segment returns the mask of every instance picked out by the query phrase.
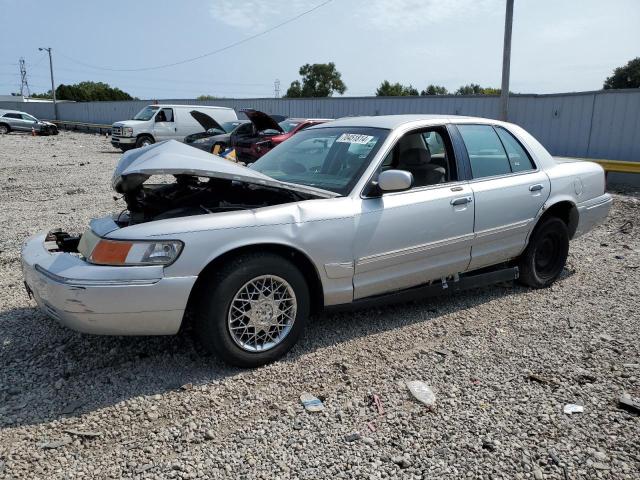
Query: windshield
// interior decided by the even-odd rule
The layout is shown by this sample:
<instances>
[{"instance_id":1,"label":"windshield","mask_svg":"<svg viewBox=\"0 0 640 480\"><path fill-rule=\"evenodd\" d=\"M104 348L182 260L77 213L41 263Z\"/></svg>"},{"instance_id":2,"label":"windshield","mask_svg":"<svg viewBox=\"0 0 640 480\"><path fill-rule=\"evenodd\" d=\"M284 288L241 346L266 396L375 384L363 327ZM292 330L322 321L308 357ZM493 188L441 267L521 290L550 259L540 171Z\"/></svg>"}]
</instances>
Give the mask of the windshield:
<instances>
[{"instance_id":1,"label":"windshield","mask_svg":"<svg viewBox=\"0 0 640 480\"><path fill-rule=\"evenodd\" d=\"M239 126L248 122L236 121L232 121L230 122L226 122L221 125L221 126L227 134L228 133L232 132L234 130Z\"/></svg>"},{"instance_id":2,"label":"windshield","mask_svg":"<svg viewBox=\"0 0 640 480\"><path fill-rule=\"evenodd\" d=\"M296 127L301 122L289 120L285 120L281 122L279 122L279 126L283 129L284 133L288 133Z\"/></svg>"},{"instance_id":3,"label":"windshield","mask_svg":"<svg viewBox=\"0 0 640 480\"><path fill-rule=\"evenodd\" d=\"M269 152L249 167L273 178L282 181L324 189L344 195L349 193L377 152L389 133L386 129L363 127L326 127L305 130L295 135Z\"/></svg>"},{"instance_id":4,"label":"windshield","mask_svg":"<svg viewBox=\"0 0 640 480\"><path fill-rule=\"evenodd\" d=\"M134 120L148 121L149 120L154 116L156 112L159 108L158 106L147 106L135 115L133 119Z\"/></svg>"}]
</instances>

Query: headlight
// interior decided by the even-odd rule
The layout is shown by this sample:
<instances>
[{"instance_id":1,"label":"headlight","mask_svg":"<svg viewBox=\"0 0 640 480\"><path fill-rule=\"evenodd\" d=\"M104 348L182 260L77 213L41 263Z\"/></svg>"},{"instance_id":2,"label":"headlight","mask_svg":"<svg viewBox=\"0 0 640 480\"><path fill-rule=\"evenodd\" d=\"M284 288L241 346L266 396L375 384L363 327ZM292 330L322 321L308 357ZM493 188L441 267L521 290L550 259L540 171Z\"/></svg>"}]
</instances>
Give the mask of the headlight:
<instances>
[{"instance_id":1,"label":"headlight","mask_svg":"<svg viewBox=\"0 0 640 480\"><path fill-rule=\"evenodd\" d=\"M101 239L95 246L88 260L90 262L95 264L117 266L144 265L168 265L174 262L178 257L183 247L183 242L173 240L167 241L125 241Z\"/></svg>"},{"instance_id":2,"label":"headlight","mask_svg":"<svg viewBox=\"0 0 640 480\"><path fill-rule=\"evenodd\" d=\"M131 127L123 127L122 130L122 135L126 137L130 137L133 136L133 128Z\"/></svg>"}]
</instances>

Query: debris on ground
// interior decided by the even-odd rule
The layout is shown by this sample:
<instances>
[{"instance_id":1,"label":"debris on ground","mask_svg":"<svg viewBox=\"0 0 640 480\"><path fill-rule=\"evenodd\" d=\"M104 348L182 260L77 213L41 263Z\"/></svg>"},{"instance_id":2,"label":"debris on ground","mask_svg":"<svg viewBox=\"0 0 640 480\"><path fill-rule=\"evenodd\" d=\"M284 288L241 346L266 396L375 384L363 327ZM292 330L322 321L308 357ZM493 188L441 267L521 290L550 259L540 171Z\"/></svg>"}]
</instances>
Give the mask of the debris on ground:
<instances>
[{"instance_id":1,"label":"debris on ground","mask_svg":"<svg viewBox=\"0 0 640 480\"><path fill-rule=\"evenodd\" d=\"M313 412L318 412L323 411L325 407L320 399L316 397L309 393L304 393L300 395L300 400L304 407L306 411Z\"/></svg>"},{"instance_id":2,"label":"debris on ground","mask_svg":"<svg viewBox=\"0 0 640 480\"><path fill-rule=\"evenodd\" d=\"M45 449L55 449L68 445L73 442L71 437L65 437L63 438L58 440L41 442L39 445L40 448Z\"/></svg>"},{"instance_id":3,"label":"debris on ground","mask_svg":"<svg viewBox=\"0 0 640 480\"><path fill-rule=\"evenodd\" d=\"M436 399L435 395L430 387L421 381L407 381L406 385L413 396L417 400L422 403L429 408L432 409L434 408Z\"/></svg>"},{"instance_id":4,"label":"debris on ground","mask_svg":"<svg viewBox=\"0 0 640 480\"><path fill-rule=\"evenodd\" d=\"M640 414L640 399L631 397L631 395L627 394L623 394L618 401L618 406L622 409L626 410L633 413Z\"/></svg>"},{"instance_id":5,"label":"debris on ground","mask_svg":"<svg viewBox=\"0 0 640 480\"><path fill-rule=\"evenodd\" d=\"M566 406L565 404L563 411L564 413L569 415L577 413L583 413L584 411L584 406L575 404L567 404Z\"/></svg>"},{"instance_id":6,"label":"debris on ground","mask_svg":"<svg viewBox=\"0 0 640 480\"><path fill-rule=\"evenodd\" d=\"M92 438L96 438L101 436L102 434L100 432L94 431L79 430L73 429L67 429L63 431L68 434L83 437Z\"/></svg>"}]
</instances>

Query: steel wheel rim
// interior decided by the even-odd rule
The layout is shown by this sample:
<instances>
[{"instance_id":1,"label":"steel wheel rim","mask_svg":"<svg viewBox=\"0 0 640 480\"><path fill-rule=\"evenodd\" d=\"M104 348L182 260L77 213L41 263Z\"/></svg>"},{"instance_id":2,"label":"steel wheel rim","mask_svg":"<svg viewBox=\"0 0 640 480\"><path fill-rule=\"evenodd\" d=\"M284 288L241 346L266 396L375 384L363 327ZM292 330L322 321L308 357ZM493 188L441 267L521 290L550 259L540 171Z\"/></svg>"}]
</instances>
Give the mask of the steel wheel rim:
<instances>
[{"instance_id":1,"label":"steel wheel rim","mask_svg":"<svg viewBox=\"0 0 640 480\"><path fill-rule=\"evenodd\" d=\"M142 145L143 147L151 145L151 141L147 139L142 141Z\"/></svg>"},{"instance_id":2,"label":"steel wheel rim","mask_svg":"<svg viewBox=\"0 0 640 480\"><path fill-rule=\"evenodd\" d=\"M557 235L552 233L550 233L541 240L540 244L536 250L535 259L535 267L538 275L545 278L549 278L554 276L559 268L559 261L561 254L560 241Z\"/></svg>"},{"instance_id":3,"label":"steel wheel rim","mask_svg":"<svg viewBox=\"0 0 640 480\"><path fill-rule=\"evenodd\" d=\"M247 352L264 352L277 346L287 337L291 330L295 321L297 310L297 303L295 293L290 284L282 278L274 275L263 275L254 278L243 285L236 293L229 306L227 327L231 337L236 345Z\"/></svg>"}]
</instances>

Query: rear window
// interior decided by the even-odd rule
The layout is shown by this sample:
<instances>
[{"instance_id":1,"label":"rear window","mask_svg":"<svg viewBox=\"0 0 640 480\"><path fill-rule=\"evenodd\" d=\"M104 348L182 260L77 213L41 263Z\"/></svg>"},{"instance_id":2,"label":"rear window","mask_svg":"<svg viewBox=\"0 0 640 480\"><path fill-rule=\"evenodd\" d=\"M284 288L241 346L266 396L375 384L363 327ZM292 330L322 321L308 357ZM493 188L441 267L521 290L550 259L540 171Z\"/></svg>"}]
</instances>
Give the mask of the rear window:
<instances>
[{"instance_id":1,"label":"rear window","mask_svg":"<svg viewBox=\"0 0 640 480\"><path fill-rule=\"evenodd\" d=\"M473 178L480 178L508 174L512 172L509 160L501 141L493 127L489 125L456 125L461 134L467 150L471 166Z\"/></svg>"}]
</instances>

